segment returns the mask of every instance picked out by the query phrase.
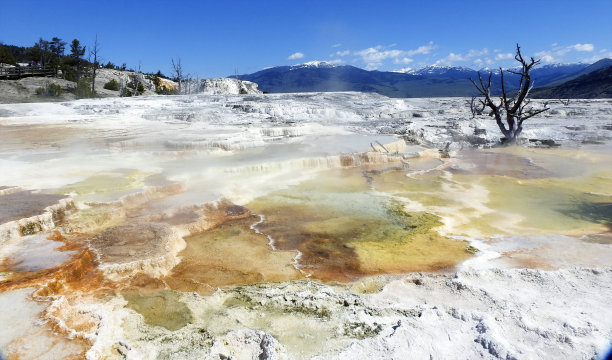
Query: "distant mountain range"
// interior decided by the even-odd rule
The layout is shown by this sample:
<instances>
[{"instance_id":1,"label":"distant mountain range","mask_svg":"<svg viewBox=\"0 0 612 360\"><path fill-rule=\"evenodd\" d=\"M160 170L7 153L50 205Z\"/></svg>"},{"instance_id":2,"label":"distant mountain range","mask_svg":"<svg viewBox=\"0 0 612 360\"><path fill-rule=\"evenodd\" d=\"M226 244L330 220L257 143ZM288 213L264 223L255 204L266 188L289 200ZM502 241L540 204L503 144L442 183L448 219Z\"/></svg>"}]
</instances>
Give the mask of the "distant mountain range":
<instances>
[{"instance_id":1,"label":"distant mountain range","mask_svg":"<svg viewBox=\"0 0 612 360\"><path fill-rule=\"evenodd\" d=\"M612 59L605 58L598 61L592 64L577 72L550 82L544 85L548 87L559 85L577 78L591 73L595 71L607 68L612 66Z\"/></svg>"},{"instance_id":2,"label":"distant mountain range","mask_svg":"<svg viewBox=\"0 0 612 360\"><path fill-rule=\"evenodd\" d=\"M369 71L348 65L337 65L327 62L316 61L297 65L272 67L250 74L238 75L240 79L256 82L262 91L272 93L344 91L374 92L391 97L425 97L470 96L477 94L469 78L477 80L479 71L463 67L445 66L435 65L416 70L407 70L391 72L377 71ZM557 64L540 66L531 71L536 86L540 87L558 85L592 72L612 65L612 59L604 59L592 64ZM492 72L492 92L498 92L500 79L499 70L480 69L482 77ZM506 88L513 91L518 85L517 76L505 72Z\"/></svg>"},{"instance_id":3,"label":"distant mountain range","mask_svg":"<svg viewBox=\"0 0 612 360\"><path fill-rule=\"evenodd\" d=\"M550 98L554 99L575 98L612 98L612 63L610 66L592 71L558 85L536 89L530 94L535 98Z\"/></svg>"}]
</instances>

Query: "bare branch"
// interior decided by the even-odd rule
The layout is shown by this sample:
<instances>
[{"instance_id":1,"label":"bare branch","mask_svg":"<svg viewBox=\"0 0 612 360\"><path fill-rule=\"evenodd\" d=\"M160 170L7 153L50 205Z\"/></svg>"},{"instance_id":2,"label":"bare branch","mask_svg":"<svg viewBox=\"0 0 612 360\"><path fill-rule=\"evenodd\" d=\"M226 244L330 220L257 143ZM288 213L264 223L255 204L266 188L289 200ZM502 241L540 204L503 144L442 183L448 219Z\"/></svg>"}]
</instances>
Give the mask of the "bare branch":
<instances>
[{"instance_id":1,"label":"bare branch","mask_svg":"<svg viewBox=\"0 0 612 360\"><path fill-rule=\"evenodd\" d=\"M99 65L99 59L100 45L98 41L97 34L96 35L95 40L93 46L91 47L90 56L93 56L92 69L92 81L91 88L92 96L95 96L95 88L96 72Z\"/></svg>"},{"instance_id":2,"label":"bare branch","mask_svg":"<svg viewBox=\"0 0 612 360\"><path fill-rule=\"evenodd\" d=\"M182 92L182 86L185 75L184 75L180 57L178 57L176 61L173 59L171 59L171 63L174 75L177 80L178 84L178 93L181 94Z\"/></svg>"},{"instance_id":3,"label":"bare branch","mask_svg":"<svg viewBox=\"0 0 612 360\"><path fill-rule=\"evenodd\" d=\"M469 79L483 98L480 102L484 108L489 106L490 110L489 115L494 117L501 132L504 134L506 142L513 142L522 131L522 125L523 121L537 115L549 110L546 102L543 109L526 108L531 103L527 97L534 86L530 74L530 70L540 62L532 57L527 62L520 52L520 47L517 43L516 50L515 60L521 64L521 71L505 70L509 73L520 76L519 86L516 92L513 96L509 96L505 83L504 70L500 68L501 93L499 105L495 104L491 98L490 92L492 73L489 73L489 77L486 85L479 71L478 76L479 84L471 78ZM470 103L473 118L478 110L475 104L475 100L473 97Z\"/></svg>"},{"instance_id":4,"label":"bare branch","mask_svg":"<svg viewBox=\"0 0 612 360\"><path fill-rule=\"evenodd\" d=\"M539 114L549 110L550 109L546 107L546 108L536 110L532 110L530 109L527 113L527 115L522 117L520 122L522 123L523 121L532 117Z\"/></svg>"},{"instance_id":5,"label":"bare branch","mask_svg":"<svg viewBox=\"0 0 612 360\"><path fill-rule=\"evenodd\" d=\"M481 100L479 101L481 105L482 106L478 107L475 102L476 98L477 97L473 97L471 98L470 107L472 115L472 118L474 118L478 115L482 115L482 113L484 110L486 106L486 104L485 102Z\"/></svg>"}]
</instances>

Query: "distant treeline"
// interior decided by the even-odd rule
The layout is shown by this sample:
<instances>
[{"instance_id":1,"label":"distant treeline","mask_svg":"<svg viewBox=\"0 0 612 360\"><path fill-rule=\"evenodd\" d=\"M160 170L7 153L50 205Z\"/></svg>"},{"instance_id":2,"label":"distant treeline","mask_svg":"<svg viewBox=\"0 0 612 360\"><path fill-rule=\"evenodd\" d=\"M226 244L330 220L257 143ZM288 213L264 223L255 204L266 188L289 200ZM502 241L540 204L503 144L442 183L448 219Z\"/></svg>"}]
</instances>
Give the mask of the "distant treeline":
<instances>
[{"instance_id":1,"label":"distant treeline","mask_svg":"<svg viewBox=\"0 0 612 360\"><path fill-rule=\"evenodd\" d=\"M134 69L128 69L126 63L118 66L109 61L105 64L101 61L100 52L100 46L97 39L89 49L76 38L68 43L57 37L53 37L50 41L41 38L32 46L28 47L0 44L0 66L8 66L33 67L46 69L41 74L52 74L53 77L65 79L76 83L74 91L77 98L91 97L96 96L95 90L96 70L102 68L134 72ZM144 73L154 81L157 93L159 87L159 93L167 93L167 89L160 87L159 78L169 78L159 71L155 73ZM136 90L143 86L138 81L134 79L134 93L139 94ZM105 84L105 88L115 87L114 84ZM122 93L129 94L127 87Z\"/></svg>"},{"instance_id":2,"label":"distant treeline","mask_svg":"<svg viewBox=\"0 0 612 360\"><path fill-rule=\"evenodd\" d=\"M84 68L90 67L94 65L86 46L82 45L78 39L73 39L69 44L58 37L54 37L50 40L46 40L41 37L33 46L25 47L0 43L0 63L12 65L23 64L28 64L52 68L56 75L71 81L78 81L80 76L79 72ZM96 66L105 68L126 71L136 71L132 68L128 68L126 62L119 66L109 61L105 63L99 63L99 58ZM143 73L168 78L158 70L156 73Z\"/></svg>"}]
</instances>

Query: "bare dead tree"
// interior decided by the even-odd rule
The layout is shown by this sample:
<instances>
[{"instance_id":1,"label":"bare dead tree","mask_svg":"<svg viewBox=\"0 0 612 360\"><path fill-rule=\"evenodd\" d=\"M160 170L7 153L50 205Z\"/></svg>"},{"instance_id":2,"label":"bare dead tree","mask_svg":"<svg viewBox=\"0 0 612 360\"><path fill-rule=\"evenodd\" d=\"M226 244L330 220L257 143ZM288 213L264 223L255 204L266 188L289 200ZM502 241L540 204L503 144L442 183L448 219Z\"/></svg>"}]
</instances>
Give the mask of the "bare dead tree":
<instances>
[{"instance_id":1,"label":"bare dead tree","mask_svg":"<svg viewBox=\"0 0 612 360\"><path fill-rule=\"evenodd\" d=\"M470 109L472 114L472 118L474 118L478 115L481 115L485 108L485 105L484 105L481 100L481 105L477 105L476 102L476 97L473 96L471 99L470 105Z\"/></svg>"},{"instance_id":2,"label":"bare dead tree","mask_svg":"<svg viewBox=\"0 0 612 360\"><path fill-rule=\"evenodd\" d=\"M141 83L141 78L140 78L142 74L141 71L141 67L142 63L139 59L138 67L138 71L135 75L134 82L134 95L132 96L136 96L140 95L138 88Z\"/></svg>"},{"instance_id":3,"label":"bare dead tree","mask_svg":"<svg viewBox=\"0 0 612 360\"><path fill-rule=\"evenodd\" d=\"M183 85L184 83L183 90L184 94L188 95L193 93L197 90L196 86L199 82L199 75L198 75L194 78L192 74L188 73L187 74L183 74Z\"/></svg>"},{"instance_id":4,"label":"bare dead tree","mask_svg":"<svg viewBox=\"0 0 612 360\"><path fill-rule=\"evenodd\" d=\"M93 57L92 68L92 81L91 88L92 96L95 96L95 85L96 73L97 69L99 66L99 62L98 58L99 58L100 45L97 38L97 34L96 33L95 41L92 47L91 46L90 56Z\"/></svg>"},{"instance_id":5,"label":"bare dead tree","mask_svg":"<svg viewBox=\"0 0 612 360\"><path fill-rule=\"evenodd\" d=\"M510 73L520 76L520 81L518 89L513 96L508 96L505 86L504 79L504 71L500 67L501 85L501 93L498 105L493 101L491 93L491 81L492 73L489 73L488 80L485 82L478 71L479 85L471 77L470 80L483 97L479 100L483 108L487 107L491 109L489 115L494 117L500 130L505 137L502 140L503 143L513 143L523 130L522 126L524 121L550 109L545 104L543 108L538 109L529 106L530 100L527 98L530 91L533 87L533 83L530 74L531 69L541 61L531 57L528 62L521 56L520 47L517 43L515 60L521 63L522 67L520 71L516 71L506 70Z\"/></svg>"},{"instance_id":6,"label":"bare dead tree","mask_svg":"<svg viewBox=\"0 0 612 360\"><path fill-rule=\"evenodd\" d=\"M172 69L176 79L178 83L178 93L181 94L182 92L182 84L184 79L184 75L180 57L178 57L176 61L173 59L171 59Z\"/></svg>"}]
</instances>

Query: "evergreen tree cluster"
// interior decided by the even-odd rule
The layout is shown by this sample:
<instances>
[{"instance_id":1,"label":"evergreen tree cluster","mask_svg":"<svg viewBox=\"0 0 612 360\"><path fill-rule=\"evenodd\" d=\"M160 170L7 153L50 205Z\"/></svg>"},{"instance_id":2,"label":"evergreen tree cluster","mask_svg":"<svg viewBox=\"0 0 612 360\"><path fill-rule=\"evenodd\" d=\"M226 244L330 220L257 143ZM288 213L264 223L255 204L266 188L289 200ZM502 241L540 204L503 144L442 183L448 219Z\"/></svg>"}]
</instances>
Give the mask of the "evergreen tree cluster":
<instances>
[{"instance_id":1,"label":"evergreen tree cluster","mask_svg":"<svg viewBox=\"0 0 612 360\"><path fill-rule=\"evenodd\" d=\"M105 64L100 61L99 54L99 46L97 42L89 49L76 38L69 43L58 37L54 37L49 40L41 38L30 47L24 47L0 43L0 64L16 65L26 63L30 66L46 68L52 70L54 77L76 82L74 93L79 98L96 96L93 90L93 82L95 78L95 70L101 67L108 69L134 71L133 69L128 69L126 63L118 66L109 61ZM104 84L105 89L121 91L122 96L132 96L142 94L145 90L139 78L132 76L129 82L120 88L120 84L115 81ZM167 94L172 92L160 85L159 77L165 77L160 70L155 73L145 73L147 79L155 81L155 91L159 94ZM57 96L58 92L55 88L51 89L47 86L38 90L39 95Z\"/></svg>"}]
</instances>

